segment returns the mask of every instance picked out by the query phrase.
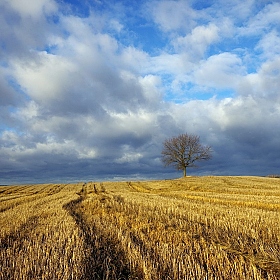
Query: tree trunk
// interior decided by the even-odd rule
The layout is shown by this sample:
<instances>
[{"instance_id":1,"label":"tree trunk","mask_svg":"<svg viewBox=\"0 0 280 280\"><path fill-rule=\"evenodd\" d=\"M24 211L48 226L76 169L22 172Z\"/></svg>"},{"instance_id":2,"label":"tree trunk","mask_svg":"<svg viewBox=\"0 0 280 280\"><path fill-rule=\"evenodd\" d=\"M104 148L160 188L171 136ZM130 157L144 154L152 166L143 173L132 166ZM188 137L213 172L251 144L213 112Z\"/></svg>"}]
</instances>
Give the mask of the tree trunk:
<instances>
[{"instance_id":1,"label":"tree trunk","mask_svg":"<svg viewBox=\"0 0 280 280\"><path fill-rule=\"evenodd\" d=\"M184 167L183 172L183 176L186 177L186 167Z\"/></svg>"}]
</instances>

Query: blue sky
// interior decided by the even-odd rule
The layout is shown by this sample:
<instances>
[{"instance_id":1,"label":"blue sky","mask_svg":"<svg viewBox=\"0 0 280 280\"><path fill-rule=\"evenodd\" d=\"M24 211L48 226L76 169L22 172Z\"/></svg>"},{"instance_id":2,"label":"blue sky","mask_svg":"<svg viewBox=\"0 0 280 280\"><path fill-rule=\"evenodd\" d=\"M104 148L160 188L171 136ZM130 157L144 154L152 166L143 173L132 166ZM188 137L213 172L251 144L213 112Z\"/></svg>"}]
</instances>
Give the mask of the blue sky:
<instances>
[{"instance_id":1,"label":"blue sky","mask_svg":"<svg viewBox=\"0 0 280 280\"><path fill-rule=\"evenodd\" d=\"M65 181L134 179L179 177L181 173L169 168L164 168L161 159L162 141L184 132L199 135L202 143L213 147L213 160L201 164L200 168L188 170L189 174L204 175L257 175L280 174L280 162L280 2L263 0L201 1L190 0L108 1L96 0L76 1L34 0L27 3L19 0L0 0L0 184Z\"/></svg>"}]
</instances>

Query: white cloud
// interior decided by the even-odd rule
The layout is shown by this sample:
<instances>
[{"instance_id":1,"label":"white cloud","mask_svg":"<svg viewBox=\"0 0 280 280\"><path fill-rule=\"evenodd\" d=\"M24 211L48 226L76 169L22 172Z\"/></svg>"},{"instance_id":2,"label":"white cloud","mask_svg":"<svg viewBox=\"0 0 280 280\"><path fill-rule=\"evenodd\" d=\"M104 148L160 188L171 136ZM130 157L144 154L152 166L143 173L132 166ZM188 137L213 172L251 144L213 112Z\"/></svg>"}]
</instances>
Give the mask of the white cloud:
<instances>
[{"instance_id":1,"label":"white cloud","mask_svg":"<svg viewBox=\"0 0 280 280\"><path fill-rule=\"evenodd\" d=\"M261 50L262 52L262 58L265 59L273 59L275 56L280 55L280 35L275 29L267 34L264 35L257 45L256 48L257 51Z\"/></svg>"},{"instance_id":2,"label":"white cloud","mask_svg":"<svg viewBox=\"0 0 280 280\"><path fill-rule=\"evenodd\" d=\"M280 100L279 92L280 82L280 56L275 56L273 60L263 63L257 73L249 74L242 79L238 88L238 91L241 95L246 96L252 95L255 98L263 99L267 99L268 102L273 102L276 106Z\"/></svg>"},{"instance_id":3,"label":"white cloud","mask_svg":"<svg viewBox=\"0 0 280 280\"><path fill-rule=\"evenodd\" d=\"M175 39L173 43L175 47L176 50L183 51L189 53L190 59L192 60L196 58L197 56L200 58L203 56L208 46L219 39L219 37L218 33L219 29L215 24L211 23L207 26L198 26L193 29L191 33L186 35L185 37L180 36Z\"/></svg>"},{"instance_id":4,"label":"white cloud","mask_svg":"<svg viewBox=\"0 0 280 280\"><path fill-rule=\"evenodd\" d=\"M188 55L183 53L182 54L174 53L176 54L171 54L164 52L159 55L151 58L150 60L150 64L148 70L152 72L150 73L158 74L164 77L164 75L168 74L177 75L181 75L182 73L186 73L192 71L192 70L195 65L194 63L190 61Z\"/></svg>"},{"instance_id":5,"label":"white cloud","mask_svg":"<svg viewBox=\"0 0 280 280\"><path fill-rule=\"evenodd\" d=\"M78 150L78 158L81 159L93 159L97 158L98 154L96 150L96 149L91 148L87 147L80 147ZM77 143L76 146L77 148Z\"/></svg>"},{"instance_id":6,"label":"white cloud","mask_svg":"<svg viewBox=\"0 0 280 280\"><path fill-rule=\"evenodd\" d=\"M194 79L196 83L202 86L213 87L235 88L238 84L240 78L246 73L241 60L237 55L229 53L222 53L220 54L211 56L205 61L201 61L200 65L194 72Z\"/></svg>"},{"instance_id":7,"label":"white cloud","mask_svg":"<svg viewBox=\"0 0 280 280\"><path fill-rule=\"evenodd\" d=\"M43 143L37 142L39 143L32 143L35 145L26 146L18 136L14 134L9 136L8 142L12 143L11 147L4 147L2 152L11 160L16 161L22 162L25 160L29 161L32 158L36 159L37 158L41 158L40 161L44 161L44 156L47 155L47 156L52 155L73 156L74 154L76 143L67 140L63 142L60 142L48 140L47 142ZM2 138L7 140L7 134ZM25 136L26 142L29 138Z\"/></svg>"},{"instance_id":8,"label":"white cloud","mask_svg":"<svg viewBox=\"0 0 280 280\"><path fill-rule=\"evenodd\" d=\"M17 12L23 17L31 17L34 19L38 19L43 16L44 16L44 13L48 14L53 13L57 11L57 5L55 1L51 0L43 0L29 1L27 2L19 0L3 0L6 2Z\"/></svg>"},{"instance_id":9,"label":"white cloud","mask_svg":"<svg viewBox=\"0 0 280 280\"><path fill-rule=\"evenodd\" d=\"M152 130L155 125L156 112L147 111L143 108L142 110L134 110L127 113L111 113L110 115L112 118L112 126L108 131L111 135L112 138L115 135L119 135L132 133L135 137L144 138L146 137L149 138L149 134L151 134ZM102 133L104 130L99 131Z\"/></svg>"},{"instance_id":10,"label":"white cloud","mask_svg":"<svg viewBox=\"0 0 280 280\"><path fill-rule=\"evenodd\" d=\"M141 74L146 72L146 68L148 67L148 63L149 57L147 53L143 52L143 51L131 46L129 46L123 48L117 62L118 65L128 70L130 70L136 73Z\"/></svg>"},{"instance_id":11,"label":"white cloud","mask_svg":"<svg viewBox=\"0 0 280 280\"><path fill-rule=\"evenodd\" d=\"M152 1L149 8L152 10L153 19L164 31L169 32L175 30L181 29L186 30L192 29L196 24L195 20L197 19L197 12L190 7L188 2L183 0L177 1L170 0L170 1Z\"/></svg>"},{"instance_id":12,"label":"white cloud","mask_svg":"<svg viewBox=\"0 0 280 280\"><path fill-rule=\"evenodd\" d=\"M110 21L109 24L110 28L118 33L120 33L124 27L120 22L114 19Z\"/></svg>"},{"instance_id":13,"label":"white cloud","mask_svg":"<svg viewBox=\"0 0 280 280\"><path fill-rule=\"evenodd\" d=\"M121 157L116 159L115 162L118 163L127 163L138 162L139 160L139 159L143 158L143 155L141 153L133 151L128 145L124 145L122 148L122 155Z\"/></svg>"},{"instance_id":14,"label":"white cloud","mask_svg":"<svg viewBox=\"0 0 280 280\"><path fill-rule=\"evenodd\" d=\"M212 15L216 18L217 16L218 15L218 17L225 17L230 18L238 24L245 21L252 16L252 12L254 8L255 4L255 0L249 0L245 1L241 0L237 0L225 1L227 2L220 0L222 1L214 1L214 10L211 12L215 12L217 15Z\"/></svg>"},{"instance_id":15,"label":"white cloud","mask_svg":"<svg viewBox=\"0 0 280 280\"><path fill-rule=\"evenodd\" d=\"M139 78L139 82L142 88L145 99L147 102L147 106L152 106L152 108L154 108L158 105L157 104L161 102L162 94L161 95L162 85L161 80L159 76L151 75L147 75L143 77L141 77Z\"/></svg>"},{"instance_id":16,"label":"white cloud","mask_svg":"<svg viewBox=\"0 0 280 280\"><path fill-rule=\"evenodd\" d=\"M16 79L21 85L29 96L38 103L44 103L47 105L49 102L63 98L65 87L68 87L68 83L70 83L71 79L78 71L75 67L70 61L65 59L65 58L48 54L45 52L41 52L39 55L38 61L32 62L28 64L24 64L19 61L14 62L15 73L14 74Z\"/></svg>"},{"instance_id":17,"label":"white cloud","mask_svg":"<svg viewBox=\"0 0 280 280\"><path fill-rule=\"evenodd\" d=\"M258 35L268 31L276 25L279 25L280 21L280 4L276 2L273 2L268 4L261 9L258 13L249 18L246 25L240 29L242 35Z\"/></svg>"}]
</instances>

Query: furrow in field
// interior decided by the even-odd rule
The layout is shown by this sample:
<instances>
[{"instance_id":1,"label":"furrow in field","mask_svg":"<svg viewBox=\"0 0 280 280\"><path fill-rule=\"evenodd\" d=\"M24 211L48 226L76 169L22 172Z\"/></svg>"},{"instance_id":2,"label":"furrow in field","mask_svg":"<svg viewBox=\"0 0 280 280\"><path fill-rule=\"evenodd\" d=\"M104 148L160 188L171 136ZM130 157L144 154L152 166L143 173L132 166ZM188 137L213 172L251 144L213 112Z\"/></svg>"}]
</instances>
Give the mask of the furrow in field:
<instances>
[{"instance_id":1,"label":"furrow in field","mask_svg":"<svg viewBox=\"0 0 280 280\"><path fill-rule=\"evenodd\" d=\"M0 275L0 279L10 280L19 279L25 280L34 279L59 279L66 280L83 279L81 268L85 258L84 253L86 250L82 234L70 215L62 206L68 203L76 196L74 190L70 192L57 192L50 196L48 194L48 188L46 188L45 196L22 204L2 214L1 221L3 224L0 231L1 240L0 253L0 264L1 268ZM7 222L12 220L14 224L13 227ZM6 226L2 218L6 220Z\"/></svg>"},{"instance_id":2,"label":"furrow in field","mask_svg":"<svg viewBox=\"0 0 280 280\"><path fill-rule=\"evenodd\" d=\"M125 251L120 247L116 238L107 235L106 232L97 227L93 224L89 224L85 218L85 214L83 211L82 203L85 198L82 191L80 198L72 201L64 206L65 208L73 218L83 234L86 249L86 259L82 268L83 272L83 279L87 280L94 279L137 279L133 278L133 273L129 267L129 260L125 258L126 254Z\"/></svg>"},{"instance_id":3,"label":"furrow in field","mask_svg":"<svg viewBox=\"0 0 280 280\"><path fill-rule=\"evenodd\" d=\"M220 280L225 279L238 280L242 279L269 280L280 280L280 231L279 200L280 194L279 179L272 179L252 177L209 177L189 177L181 179L144 182L108 182L100 183L92 182L63 185L59 184L47 184L39 186L28 186L10 187L0 194L0 207L22 199L22 203L0 213L0 279L20 279L24 280L37 279L87 280L92 279L140 279L147 280L160 279L165 280L175 279Z\"/></svg>"}]
</instances>

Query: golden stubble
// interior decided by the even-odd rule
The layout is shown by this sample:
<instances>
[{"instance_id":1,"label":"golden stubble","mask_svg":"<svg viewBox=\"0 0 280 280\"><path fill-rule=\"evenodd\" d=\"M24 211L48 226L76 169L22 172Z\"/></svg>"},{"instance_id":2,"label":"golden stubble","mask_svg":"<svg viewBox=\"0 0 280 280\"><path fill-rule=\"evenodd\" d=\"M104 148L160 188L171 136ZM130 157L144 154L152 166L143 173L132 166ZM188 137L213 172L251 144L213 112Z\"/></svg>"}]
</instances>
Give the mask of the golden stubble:
<instances>
[{"instance_id":1,"label":"golden stubble","mask_svg":"<svg viewBox=\"0 0 280 280\"><path fill-rule=\"evenodd\" d=\"M1 270L0 279L76 279L235 279L280 279L280 182L278 178L205 176L207 177L189 177L175 180L120 182L93 182L63 185L50 185L0 187L0 233L1 243L0 260Z\"/></svg>"}]
</instances>

